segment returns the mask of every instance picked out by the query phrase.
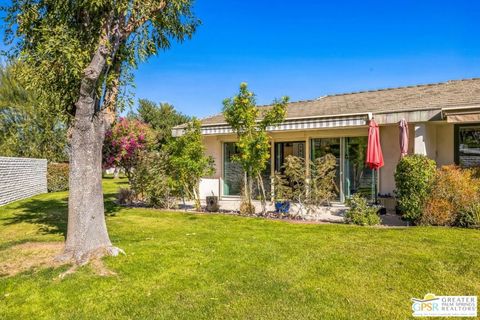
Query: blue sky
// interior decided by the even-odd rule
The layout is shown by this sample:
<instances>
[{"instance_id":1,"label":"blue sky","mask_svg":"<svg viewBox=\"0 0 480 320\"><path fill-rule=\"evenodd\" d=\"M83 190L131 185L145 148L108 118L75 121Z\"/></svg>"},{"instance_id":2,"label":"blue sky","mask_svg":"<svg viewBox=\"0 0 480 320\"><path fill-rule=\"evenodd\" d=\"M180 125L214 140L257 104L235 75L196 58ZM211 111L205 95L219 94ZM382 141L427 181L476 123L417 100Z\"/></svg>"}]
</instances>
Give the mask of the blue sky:
<instances>
[{"instance_id":1,"label":"blue sky","mask_svg":"<svg viewBox=\"0 0 480 320\"><path fill-rule=\"evenodd\" d=\"M197 0L194 11L203 22L192 40L176 45L140 66L136 73L136 98L146 98L159 102L169 102L186 114L202 117L221 111L223 99L236 93L240 82L245 81L256 94L259 105L269 103L276 97L287 95L293 100L311 99L328 94L443 81L463 78L480 77L480 0L437 0L329 1L298 0L293 1L229 0Z\"/></svg>"},{"instance_id":2,"label":"blue sky","mask_svg":"<svg viewBox=\"0 0 480 320\"><path fill-rule=\"evenodd\" d=\"M136 74L136 97L173 103L181 112L201 117L221 111L221 100L236 93L240 82L245 81L256 94L259 104L269 103L276 97L287 95L293 100L311 99L328 94L475 77L480 77L480 1L428 1L424 0L408 1L310 1L200 0L195 3L195 12L203 23L192 40L179 45L140 66Z\"/></svg>"}]
</instances>

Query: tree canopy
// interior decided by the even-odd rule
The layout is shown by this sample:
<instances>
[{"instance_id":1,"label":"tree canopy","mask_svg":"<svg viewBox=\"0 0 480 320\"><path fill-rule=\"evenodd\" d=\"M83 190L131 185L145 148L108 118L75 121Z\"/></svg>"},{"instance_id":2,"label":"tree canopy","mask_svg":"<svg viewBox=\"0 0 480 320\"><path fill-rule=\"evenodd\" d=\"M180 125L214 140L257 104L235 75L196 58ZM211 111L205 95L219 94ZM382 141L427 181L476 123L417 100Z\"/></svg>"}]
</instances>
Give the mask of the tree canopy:
<instances>
[{"instance_id":1,"label":"tree canopy","mask_svg":"<svg viewBox=\"0 0 480 320\"><path fill-rule=\"evenodd\" d=\"M11 68L20 67L14 65L0 69L0 155L5 156L20 157L45 158L50 161L57 162L62 162L68 159L67 149L66 128L65 119L55 111L54 107L43 102L36 97L34 93L25 89L14 76Z\"/></svg>"},{"instance_id":2,"label":"tree canopy","mask_svg":"<svg viewBox=\"0 0 480 320\"><path fill-rule=\"evenodd\" d=\"M119 85L130 83L132 79L131 69L149 57L169 48L173 42L182 41L192 36L199 24L198 20L191 11L191 1L185 0L101 0L79 1L49 0L13 0L10 6L2 8L6 13L7 29L5 33L5 41L9 48L9 57L17 59L27 67L21 69L21 76L26 79L27 89L34 88L45 100L61 105L68 114L74 115L77 101L80 94L79 89L86 69L92 61L94 54L101 44L106 47L106 66L102 69L99 80L93 86L98 106L115 96L115 104L119 101L128 102L128 99L117 99L128 92L118 90ZM108 88L117 87L118 92L109 92Z\"/></svg>"},{"instance_id":3,"label":"tree canopy","mask_svg":"<svg viewBox=\"0 0 480 320\"><path fill-rule=\"evenodd\" d=\"M171 137L172 128L178 125L186 123L193 119L177 111L174 106L168 103L158 103L145 99L140 99L137 113L133 114L133 116L148 124L156 131L159 144L162 145L166 143Z\"/></svg>"},{"instance_id":4,"label":"tree canopy","mask_svg":"<svg viewBox=\"0 0 480 320\"><path fill-rule=\"evenodd\" d=\"M72 260L77 264L87 263L92 256L115 255L123 251L111 244L106 227L101 179L102 175L102 149L106 130L110 128L116 117L116 110L130 101L126 85L132 82L132 69L149 57L169 48L173 42L181 42L191 37L200 23L192 11L192 0L96 0L76 1L54 0L12 0L9 6L5 7L6 35L9 56L25 67L19 69L18 75L27 90L35 90L36 95L47 104L58 107L59 113L68 116L68 136L70 147L69 198L69 211L67 236L63 259Z\"/></svg>"}]
</instances>

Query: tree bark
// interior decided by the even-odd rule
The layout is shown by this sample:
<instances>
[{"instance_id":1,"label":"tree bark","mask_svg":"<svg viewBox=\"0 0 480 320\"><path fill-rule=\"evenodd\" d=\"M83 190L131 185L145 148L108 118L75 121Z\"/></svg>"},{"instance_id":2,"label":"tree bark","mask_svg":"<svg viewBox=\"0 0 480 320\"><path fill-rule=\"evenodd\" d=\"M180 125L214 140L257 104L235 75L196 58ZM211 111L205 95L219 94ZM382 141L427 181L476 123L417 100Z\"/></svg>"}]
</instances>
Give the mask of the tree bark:
<instances>
[{"instance_id":1,"label":"tree bark","mask_svg":"<svg viewBox=\"0 0 480 320\"><path fill-rule=\"evenodd\" d=\"M200 194L198 185L197 185L193 187L193 191L195 206L197 211L202 211L201 202L199 194Z\"/></svg>"},{"instance_id":2,"label":"tree bark","mask_svg":"<svg viewBox=\"0 0 480 320\"><path fill-rule=\"evenodd\" d=\"M267 211L266 208L266 196L263 179L261 175L259 174L257 174L258 185L261 192L261 196L262 214L264 216L266 216Z\"/></svg>"},{"instance_id":3,"label":"tree bark","mask_svg":"<svg viewBox=\"0 0 480 320\"><path fill-rule=\"evenodd\" d=\"M64 253L60 258L64 260L72 260L77 264L85 264L93 257L100 257L104 255L118 255L122 250L112 246L107 230L104 211L102 183L102 151L105 129L104 113L96 109L96 87L100 77L105 68L106 58L110 52L108 48L106 35L94 55L90 64L85 70L81 85L79 98L76 104L76 111L74 120L70 130L71 135L70 140L71 145L69 183L68 218L67 238Z\"/></svg>"}]
</instances>

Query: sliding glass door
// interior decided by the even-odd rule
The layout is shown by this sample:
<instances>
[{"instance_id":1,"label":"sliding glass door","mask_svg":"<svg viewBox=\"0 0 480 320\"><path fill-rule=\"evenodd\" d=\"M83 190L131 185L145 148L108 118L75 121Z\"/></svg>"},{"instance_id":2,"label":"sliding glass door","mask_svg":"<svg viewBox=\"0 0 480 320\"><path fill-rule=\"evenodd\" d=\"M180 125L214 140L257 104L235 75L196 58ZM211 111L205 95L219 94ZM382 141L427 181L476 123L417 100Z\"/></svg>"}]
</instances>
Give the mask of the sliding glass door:
<instances>
[{"instance_id":1,"label":"sliding glass door","mask_svg":"<svg viewBox=\"0 0 480 320\"><path fill-rule=\"evenodd\" d=\"M345 144L345 151L343 171L344 173L344 186L343 190L345 199L356 193L360 193L370 199L374 199L375 191L375 184L376 180L374 176L374 172L365 164L368 139L367 137L350 137L344 138Z\"/></svg>"},{"instance_id":2,"label":"sliding glass door","mask_svg":"<svg viewBox=\"0 0 480 320\"><path fill-rule=\"evenodd\" d=\"M340 191L342 187L341 176L341 138L323 138L321 139L313 139L311 142L311 159L312 161L327 154L331 154L335 156L337 165L336 166L336 177L335 181L336 185L335 192L336 190L336 196L335 201L342 201Z\"/></svg>"},{"instance_id":3,"label":"sliding glass door","mask_svg":"<svg viewBox=\"0 0 480 320\"><path fill-rule=\"evenodd\" d=\"M375 186L378 178L376 174L365 165L365 161L367 145L367 136L360 137L320 138L311 140L311 150L310 158L313 160L328 154L334 155L336 159L336 177L335 182L336 196L335 200L342 202L356 193L360 193L372 200L375 194ZM232 159L238 154L238 149L234 143L223 143L223 196L240 196L243 184L244 174L241 165ZM286 157L290 155L305 158L305 141L298 141L296 142L276 142L274 148L274 170L280 173ZM265 187L266 195L270 195L270 161L269 159L266 169L262 175L263 183ZM254 197L261 195L256 182L254 185Z\"/></svg>"},{"instance_id":4,"label":"sliding glass door","mask_svg":"<svg viewBox=\"0 0 480 320\"><path fill-rule=\"evenodd\" d=\"M374 187L376 182L376 178L371 170L365 165L365 161L367 144L367 137L343 137L341 138L328 138L312 139L311 144L311 158L312 160L330 153L334 155L337 159L336 178L337 200L342 202L356 193L360 193L372 200L375 192Z\"/></svg>"}]
</instances>

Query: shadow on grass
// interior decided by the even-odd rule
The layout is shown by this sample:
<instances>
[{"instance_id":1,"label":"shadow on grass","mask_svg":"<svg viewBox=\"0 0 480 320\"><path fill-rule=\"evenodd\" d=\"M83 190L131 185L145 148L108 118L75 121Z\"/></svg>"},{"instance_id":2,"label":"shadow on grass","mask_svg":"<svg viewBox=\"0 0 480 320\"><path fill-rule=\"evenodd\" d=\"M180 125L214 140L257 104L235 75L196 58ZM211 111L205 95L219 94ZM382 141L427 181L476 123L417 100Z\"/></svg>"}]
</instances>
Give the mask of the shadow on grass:
<instances>
[{"instance_id":1,"label":"shadow on grass","mask_svg":"<svg viewBox=\"0 0 480 320\"><path fill-rule=\"evenodd\" d=\"M48 199L50 200L32 199L26 201L16 208L12 214L13 215L2 219L4 225L11 225L21 223L27 223L39 225L39 231L44 234L59 234L66 238L68 215L68 198L64 198L62 199ZM114 202L115 198L115 193L104 193L105 209L105 214L108 216L115 216L121 207Z\"/></svg>"},{"instance_id":2,"label":"shadow on grass","mask_svg":"<svg viewBox=\"0 0 480 320\"><path fill-rule=\"evenodd\" d=\"M12 216L4 218L4 225L11 225L19 223L30 223L39 225L39 231L45 234L62 234L65 238L67 225L67 197L61 200L57 199L42 200L40 199L31 199L22 203L22 205L18 206Z\"/></svg>"}]
</instances>

